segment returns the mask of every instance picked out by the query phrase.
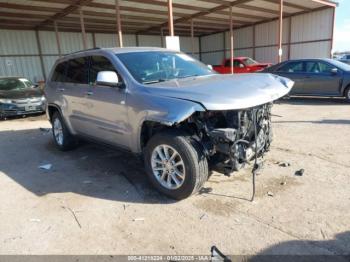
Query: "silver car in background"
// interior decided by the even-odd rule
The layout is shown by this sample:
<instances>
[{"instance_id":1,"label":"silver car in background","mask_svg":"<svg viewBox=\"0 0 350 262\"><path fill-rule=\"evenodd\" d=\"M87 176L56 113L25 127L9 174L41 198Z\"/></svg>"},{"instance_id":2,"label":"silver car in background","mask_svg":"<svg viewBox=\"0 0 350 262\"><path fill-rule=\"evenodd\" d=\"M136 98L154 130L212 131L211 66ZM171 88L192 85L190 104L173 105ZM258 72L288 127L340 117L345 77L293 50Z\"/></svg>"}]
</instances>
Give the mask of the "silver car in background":
<instances>
[{"instance_id":1,"label":"silver car in background","mask_svg":"<svg viewBox=\"0 0 350 262\"><path fill-rule=\"evenodd\" d=\"M147 173L154 186L163 193L175 199L183 199L198 191L207 179L210 169L214 166L220 165L230 172L242 168L246 163L268 151L272 139L270 110L273 101L289 93L293 85L292 81L282 77L264 74L219 75L197 60L183 53L159 48L107 48L82 51L60 58L55 64L46 84L45 92L48 100L47 114L53 126L53 137L58 148L62 150L72 149L76 146L78 137L90 139L106 144L113 145L143 156Z\"/></svg>"}]
</instances>

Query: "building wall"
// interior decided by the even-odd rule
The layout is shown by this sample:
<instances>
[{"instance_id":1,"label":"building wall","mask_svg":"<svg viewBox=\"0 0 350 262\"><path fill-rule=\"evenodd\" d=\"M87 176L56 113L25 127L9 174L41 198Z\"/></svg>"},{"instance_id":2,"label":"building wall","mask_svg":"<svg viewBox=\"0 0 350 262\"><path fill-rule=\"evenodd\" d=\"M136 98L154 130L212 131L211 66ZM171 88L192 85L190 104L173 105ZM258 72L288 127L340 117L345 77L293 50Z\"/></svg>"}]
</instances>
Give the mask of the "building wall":
<instances>
[{"instance_id":1,"label":"building wall","mask_svg":"<svg viewBox=\"0 0 350 262\"><path fill-rule=\"evenodd\" d=\"M283 19L283 32L282 47L283 51L282 60L302 58L329 58L331 54L331 44L333 21L333 12L332 8L331 8ZM258 61L265 62L277 63L278 59L278 20L234 30L234 56L246 56L254 58ZM220 64L224 57L229 58L230 54L230 35L228 30L224 33L216 34L201 37L202 62L209 64Z\"/></svg>"},{"instance_id":2,"label":"building wall","mask_svg":"<svg viewBox=\"0 0 350 262\"><path fill-rule=\"evenodd\" d=\"M35 31L0 30L0 76L18 75L26 77L36 82L44 79L44 75L48 75L54 62L58 57L58 50L54 32L40 31L39 35L42 53L44 72L42 72L40 59ZM283 60L297 58L330 57L333 20L333 10L331 8L284 19L283 36ZM278 21L272 21L266 23L234 30L234 56L245 56L252 57L259 61L276 63L278 51L277 43L278 33ZM230 45L229 32L224 32L210 35L195 39L194 56L201 59L204 63L215 65L221 63L224 58L228 58L230 54L229 49ZM125 46L160 46L166 42L160 36L138 35L123 35L123 41ZM81 33L60 32L62 54L66 54L83 49ZM110 47L117 46L117 34L87 33L88 48L93 48L94 38L97 47ZM180 37L180 47L182 51L191 54L192 46L191 37Z\"/></svg>"},{"instance_id":3,"label":"building wall","mask_svg":"<svg viewBox=\"0 0 350 262\"><path fill-rule=\"evenodd\" d=\"M37 41L35 31L23 30L0 30L0 76L23 76L35 82L39 81L44 79L44 75L48 76L53 65L59 56L55 32L43 31L39 31L39 36L43 61L44 73L42 71ZM61 50L62 54L67 54L84 49L83 48L81 33L64 32L60 32ZM131 35L125 34L123 37L124 46L138 46L142 46L161 47L162 43L160 36L146 35ZM93 48L94 38L97 47L113 47L118 45L118 39L116 34L88 33L87 38L88 48ZM191 54L192 50L192 43L190 37L180 37L180 47L182 51ZM194 56L199 59L199 42L198 37L194 37Z\"/></svg>"}]
</instances>

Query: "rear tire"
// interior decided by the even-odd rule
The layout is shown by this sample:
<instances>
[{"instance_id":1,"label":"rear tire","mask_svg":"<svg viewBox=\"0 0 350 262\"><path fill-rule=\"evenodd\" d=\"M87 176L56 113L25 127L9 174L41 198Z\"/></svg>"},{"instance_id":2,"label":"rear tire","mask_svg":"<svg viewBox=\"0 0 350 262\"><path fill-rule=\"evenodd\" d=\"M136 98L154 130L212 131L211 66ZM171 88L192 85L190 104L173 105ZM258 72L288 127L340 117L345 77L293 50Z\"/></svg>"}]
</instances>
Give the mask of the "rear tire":
<instances>
[{"instance_id":1,"label":"rear tire","mask_svg":"<svg viewBox=\"0 0 350 262\"><path fill-rule=\"evenodd\" d=\"M54 141L56 145L59 150L64 151L70 150L76 147L77 145L77 139L71 134L64 121L60 113L59 112L55 112L52 117L52 130Z\"/></svg>"},{"instance_id":2,"label":"rear tire","mask_svg":"<svg viewBox=\"0 0 350 262\"><path fill-rule=\"evenodd\" d=\"M152 137L145 148L144 153L145 168L151 182L157 190L171 198L179 200L186 198L199 191L200 189L208 178L208 163L203 151L197 141L194 140L185 133L173 130L159 133Z\"/></svg>"}]
</instances>

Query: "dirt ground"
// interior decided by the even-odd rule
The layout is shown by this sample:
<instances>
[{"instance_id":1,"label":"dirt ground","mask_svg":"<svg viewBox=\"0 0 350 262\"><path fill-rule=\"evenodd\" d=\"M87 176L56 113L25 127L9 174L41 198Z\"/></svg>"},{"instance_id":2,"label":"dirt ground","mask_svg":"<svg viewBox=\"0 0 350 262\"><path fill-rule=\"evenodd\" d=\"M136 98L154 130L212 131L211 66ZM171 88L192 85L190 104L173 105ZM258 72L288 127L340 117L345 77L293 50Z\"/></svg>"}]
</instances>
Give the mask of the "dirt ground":
<instances>
[{"instance_id":1,"label":"dirt ground","mask_svg":"<svg viewBox=\"0 0 350 262\"><path fill-rule=\"evenodd\" d=\"M41 129L51 127L44 116L13 119L0 122L0 254L210 254L210 247L215 245L225 254L350 254L350 105L339 99L298 99L282 100L273 107L274 139L272 148L265 158L265 165L257 179L257 195L254 202L249 201L252 191L250 167L228 177L214 172L199 194L179 202L172 201L153 190L145 177L142 162L133 156L86 142L75 151L63 153L55 149L51 134ZM52 164L51 170L42 170L37 167L44 164ZM305 169L304 176L296 176L295 171ZM277 162L288 162L291 166L281 167Z\"/></svg>"}]
</instances>

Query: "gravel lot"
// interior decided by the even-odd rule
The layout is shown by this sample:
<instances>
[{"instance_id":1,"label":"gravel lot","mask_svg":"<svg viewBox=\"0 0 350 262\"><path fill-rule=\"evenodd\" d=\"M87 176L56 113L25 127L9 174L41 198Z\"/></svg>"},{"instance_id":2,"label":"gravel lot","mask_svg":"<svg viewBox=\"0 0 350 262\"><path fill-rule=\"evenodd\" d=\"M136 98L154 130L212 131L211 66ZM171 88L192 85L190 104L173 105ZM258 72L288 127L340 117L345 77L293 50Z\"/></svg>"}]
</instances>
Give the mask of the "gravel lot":
<instances>
[{"instance_id":1,"label":"gravel lot","mask_svg":"<svg viewBox=\"0 0 350 262\"><path fill-rule=\"evenodd\" d=\"M257 195L254 202L250 202L251 192L251 176L249 167L228 177L214 172L200 194L180 202L170 200L154 191L145 177L142 162L133 156L117 151L86 143L74 151L63 153L55 149L51 134L40 129L51 127L45 116L12 119L0 122L0 254L209 254L211 245L215 245L225 254L350 254L350 105L339 99L291 99L278 102L273 109L274 134L275 138L271 152L266 156L264 168L257 177ZM52 163L51 170L42 170L37 166ZM293 174L300 169L306 170L303 176ZM288 162L291 166L281 167L277 162Z\"/></svg>"}]
</instances>

